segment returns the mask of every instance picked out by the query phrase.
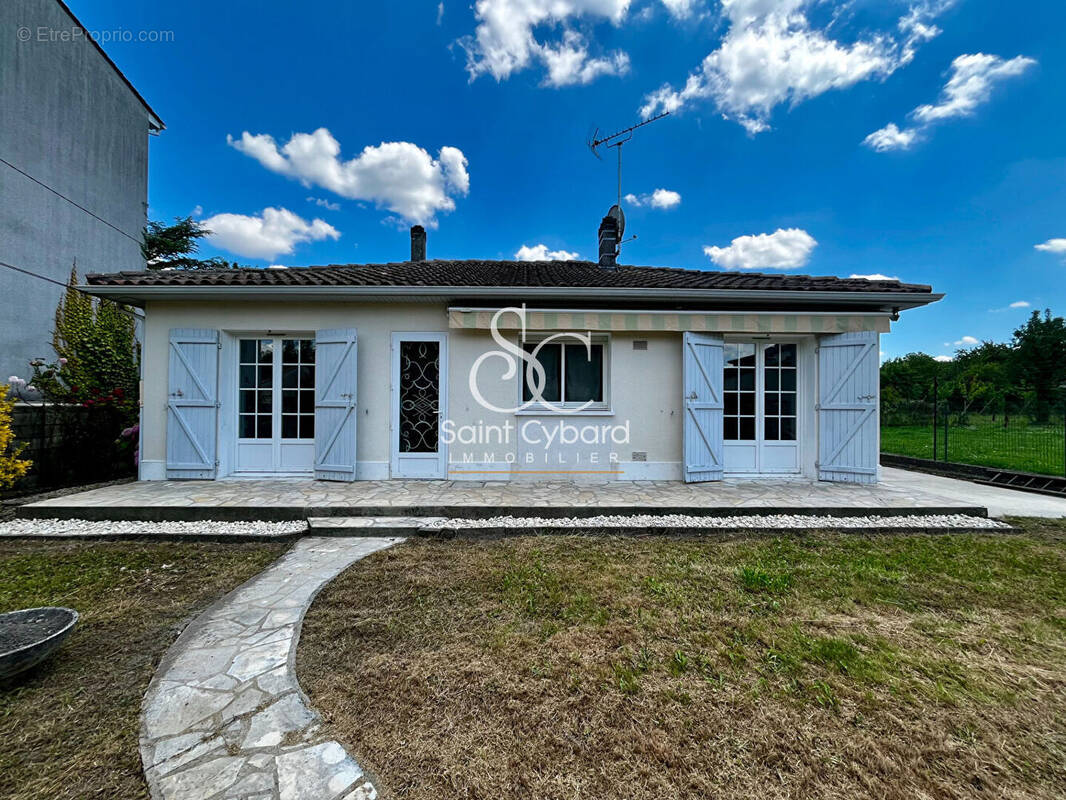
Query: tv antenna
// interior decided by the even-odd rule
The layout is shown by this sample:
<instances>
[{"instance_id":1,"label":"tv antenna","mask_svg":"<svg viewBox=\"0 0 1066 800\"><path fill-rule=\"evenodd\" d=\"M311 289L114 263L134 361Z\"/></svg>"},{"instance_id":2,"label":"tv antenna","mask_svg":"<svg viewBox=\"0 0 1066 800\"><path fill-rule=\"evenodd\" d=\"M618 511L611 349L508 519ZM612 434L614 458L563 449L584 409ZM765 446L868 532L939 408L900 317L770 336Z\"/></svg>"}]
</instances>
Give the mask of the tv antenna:
<instances>
[{"instance_id":1,"label":"tv antenna","mask_svg":"<svg viewBox=\"0 0 1066 800\"><path fill-rule=\"evenodd\" d=\"M622 161L622 147L633 138L636 130L665 117L671 113L667 111L624 129L604 137L599 137L599 128L595 129L589 138L588 145L591 151L597 158L601 158L597 148L604 146L617 149L617 202L619 210L621 209Z\"/></svg>"}]
</instances>

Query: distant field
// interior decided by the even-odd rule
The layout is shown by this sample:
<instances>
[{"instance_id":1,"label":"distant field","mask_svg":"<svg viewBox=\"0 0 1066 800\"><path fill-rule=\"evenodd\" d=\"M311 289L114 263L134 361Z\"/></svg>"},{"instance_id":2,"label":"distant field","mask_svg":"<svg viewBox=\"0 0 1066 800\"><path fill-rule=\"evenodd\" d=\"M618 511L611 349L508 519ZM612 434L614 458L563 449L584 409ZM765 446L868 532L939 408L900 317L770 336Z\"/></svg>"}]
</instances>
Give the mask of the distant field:
<instances>
[{"instance_id":1,"label":"distant field","mask_svg":"<svg viewBox=\"0 0 1066 800\"><path fill-rule=\"evenodd\" d=\"M1064 475L1066 458L1063 425L1043 426L1031 425L1026 421L1012 422L1008 428L990 418L975 418L966 426L951 426L948 431L948 460L957 463L1003 468L1052 475ZM933 457L933 433L931 424L924 426L883 426L881 432L881 452L929 459ZM941 428L938 433L937 459L944 460L944 432Z\"/></svg>"}]
</instances>

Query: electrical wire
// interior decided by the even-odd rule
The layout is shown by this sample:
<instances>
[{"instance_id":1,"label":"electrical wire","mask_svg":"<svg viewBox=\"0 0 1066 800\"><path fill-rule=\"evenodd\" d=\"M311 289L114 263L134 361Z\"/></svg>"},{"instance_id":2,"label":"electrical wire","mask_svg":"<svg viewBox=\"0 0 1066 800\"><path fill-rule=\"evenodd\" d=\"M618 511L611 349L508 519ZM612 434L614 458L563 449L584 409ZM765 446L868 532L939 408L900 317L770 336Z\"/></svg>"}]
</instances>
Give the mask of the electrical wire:
<instances>
[{"instance_id":1,"label":"electrical wire","mask_svg":"<svg viewBox=\"0 0 1066 800\"><path fill-rule=\"evenodd\" d=\"M74 290L91 297L91 294L77 287L73 287L66 283L8 263L0 261L0 266L53 284L62 288L67 289L73 288ZM143 320L144 316L128 309L121 304L115 303L120 311L127 314L137 320Z\"/></svg>"}]
</instances>

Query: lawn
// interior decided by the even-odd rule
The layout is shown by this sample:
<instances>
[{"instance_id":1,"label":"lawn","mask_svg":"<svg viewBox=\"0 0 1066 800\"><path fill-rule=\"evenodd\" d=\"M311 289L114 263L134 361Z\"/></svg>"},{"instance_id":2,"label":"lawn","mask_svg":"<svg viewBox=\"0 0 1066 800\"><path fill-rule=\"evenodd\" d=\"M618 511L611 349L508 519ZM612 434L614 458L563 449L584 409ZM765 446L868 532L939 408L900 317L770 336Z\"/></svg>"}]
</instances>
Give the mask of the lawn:
<instances>
[{"instance_id":1,"label":"lawn","mask_svg":"<svg viewBox=\"0 0 1066 800\"><path fill-rule=\"evenodd\" d=\"M489 541L410 541L354 565L318 597L305 622L296 665L302 684L336 736L376 775L388 798L879 798L1060 798L1066 795L1066 522L1026 522L1020 534L870 536L827 533L776 538L520 537Z\"/></svg>"},{"instance_id":2,"label":"lawn","mask_svg":"<svg viewBox=\"0 0 1066 800\"><path fill-rule=\"evenodd\" d=\"M41 605L64 605L77 609L82 617L78 628L52 659L0 688L0 795L5 800L73 799L130 800L148 797L138 751L139 715L142 697L162 655L188 621L222 595L258 573L280 555L285 546L272 544L82 543L0 541L0 612Z\"/></svg>"},{"instance_id":3,"label":"lawn","mask_svg":"<svg viewBox=\"0 0 1066 800\"><path fill-rule=\"evenodd\" d=\"M1011 422L1008 429L986 417L972 417L970 424L963 426L952 425L948 431L948 460L957 463L993 467L1060 476L1066 471L1066 446L1061 419L1057 425L1047 426L1030 425L1024 420ZM881 452L929 459L934 458L932 426L923 426L883 426L881 430ZM944 460L944 430L938 430L937 459Z\"/></svg>"}]
</instances>

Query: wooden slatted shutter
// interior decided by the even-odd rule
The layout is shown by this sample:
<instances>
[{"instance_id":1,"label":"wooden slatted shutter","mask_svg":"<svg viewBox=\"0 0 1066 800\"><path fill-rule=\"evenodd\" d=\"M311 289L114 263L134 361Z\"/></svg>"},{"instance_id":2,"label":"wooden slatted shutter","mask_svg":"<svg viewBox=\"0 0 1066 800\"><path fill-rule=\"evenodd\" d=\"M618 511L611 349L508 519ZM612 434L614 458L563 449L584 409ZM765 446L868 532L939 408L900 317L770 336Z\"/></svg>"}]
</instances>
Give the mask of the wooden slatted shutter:
<instances>
[{"instance_id":1,"label":"wooden slatted shutter","mask_svg":"<svg viewBox=\"0 0 1066 800\"><path fill-rule=\"evenodd\" d=\"M217 473L218 381L219 331L210 329L171 329L169 341L168 398L167 411L166 475L168 479L214 479Z\"/></svg>"},{"instance_id":2,"label":"wooden slatted shutter","mask_svg":"<svg viewBox=\"0 0 1066 800\"><path fill-rule=\"evenodd\" d=\"M683 473L685 482L700 482L721 480L723 476L724 442L723 417L723 360L724 340L722 336L685 332L683 342L683 387L684 421L683 425L684 453Z\"/></svg>"},{"instance_id":3,"label":"wooden slatted shutter","mask_svg":"<svg viewBox=\"0 0 1066 800\"><path fill-rule=\"evenodd\" d=\"M319 330L316 335L315 444L315 479L353 482L356 478L357 406L357 333L355 329Z\"/></svg>"},{"instance_id":4,"label":"wooden slatted shutter","mask_svg":"<svg viewBox=\"0 0 1066 800\"><path fill-rule=\"evenodd\" d=\"M879 457L879 335L868 331L824 336L819 343L819 450L818 475L820 480L837 482L872 483L877 481Z\"/></svg>"}]
</instances>

